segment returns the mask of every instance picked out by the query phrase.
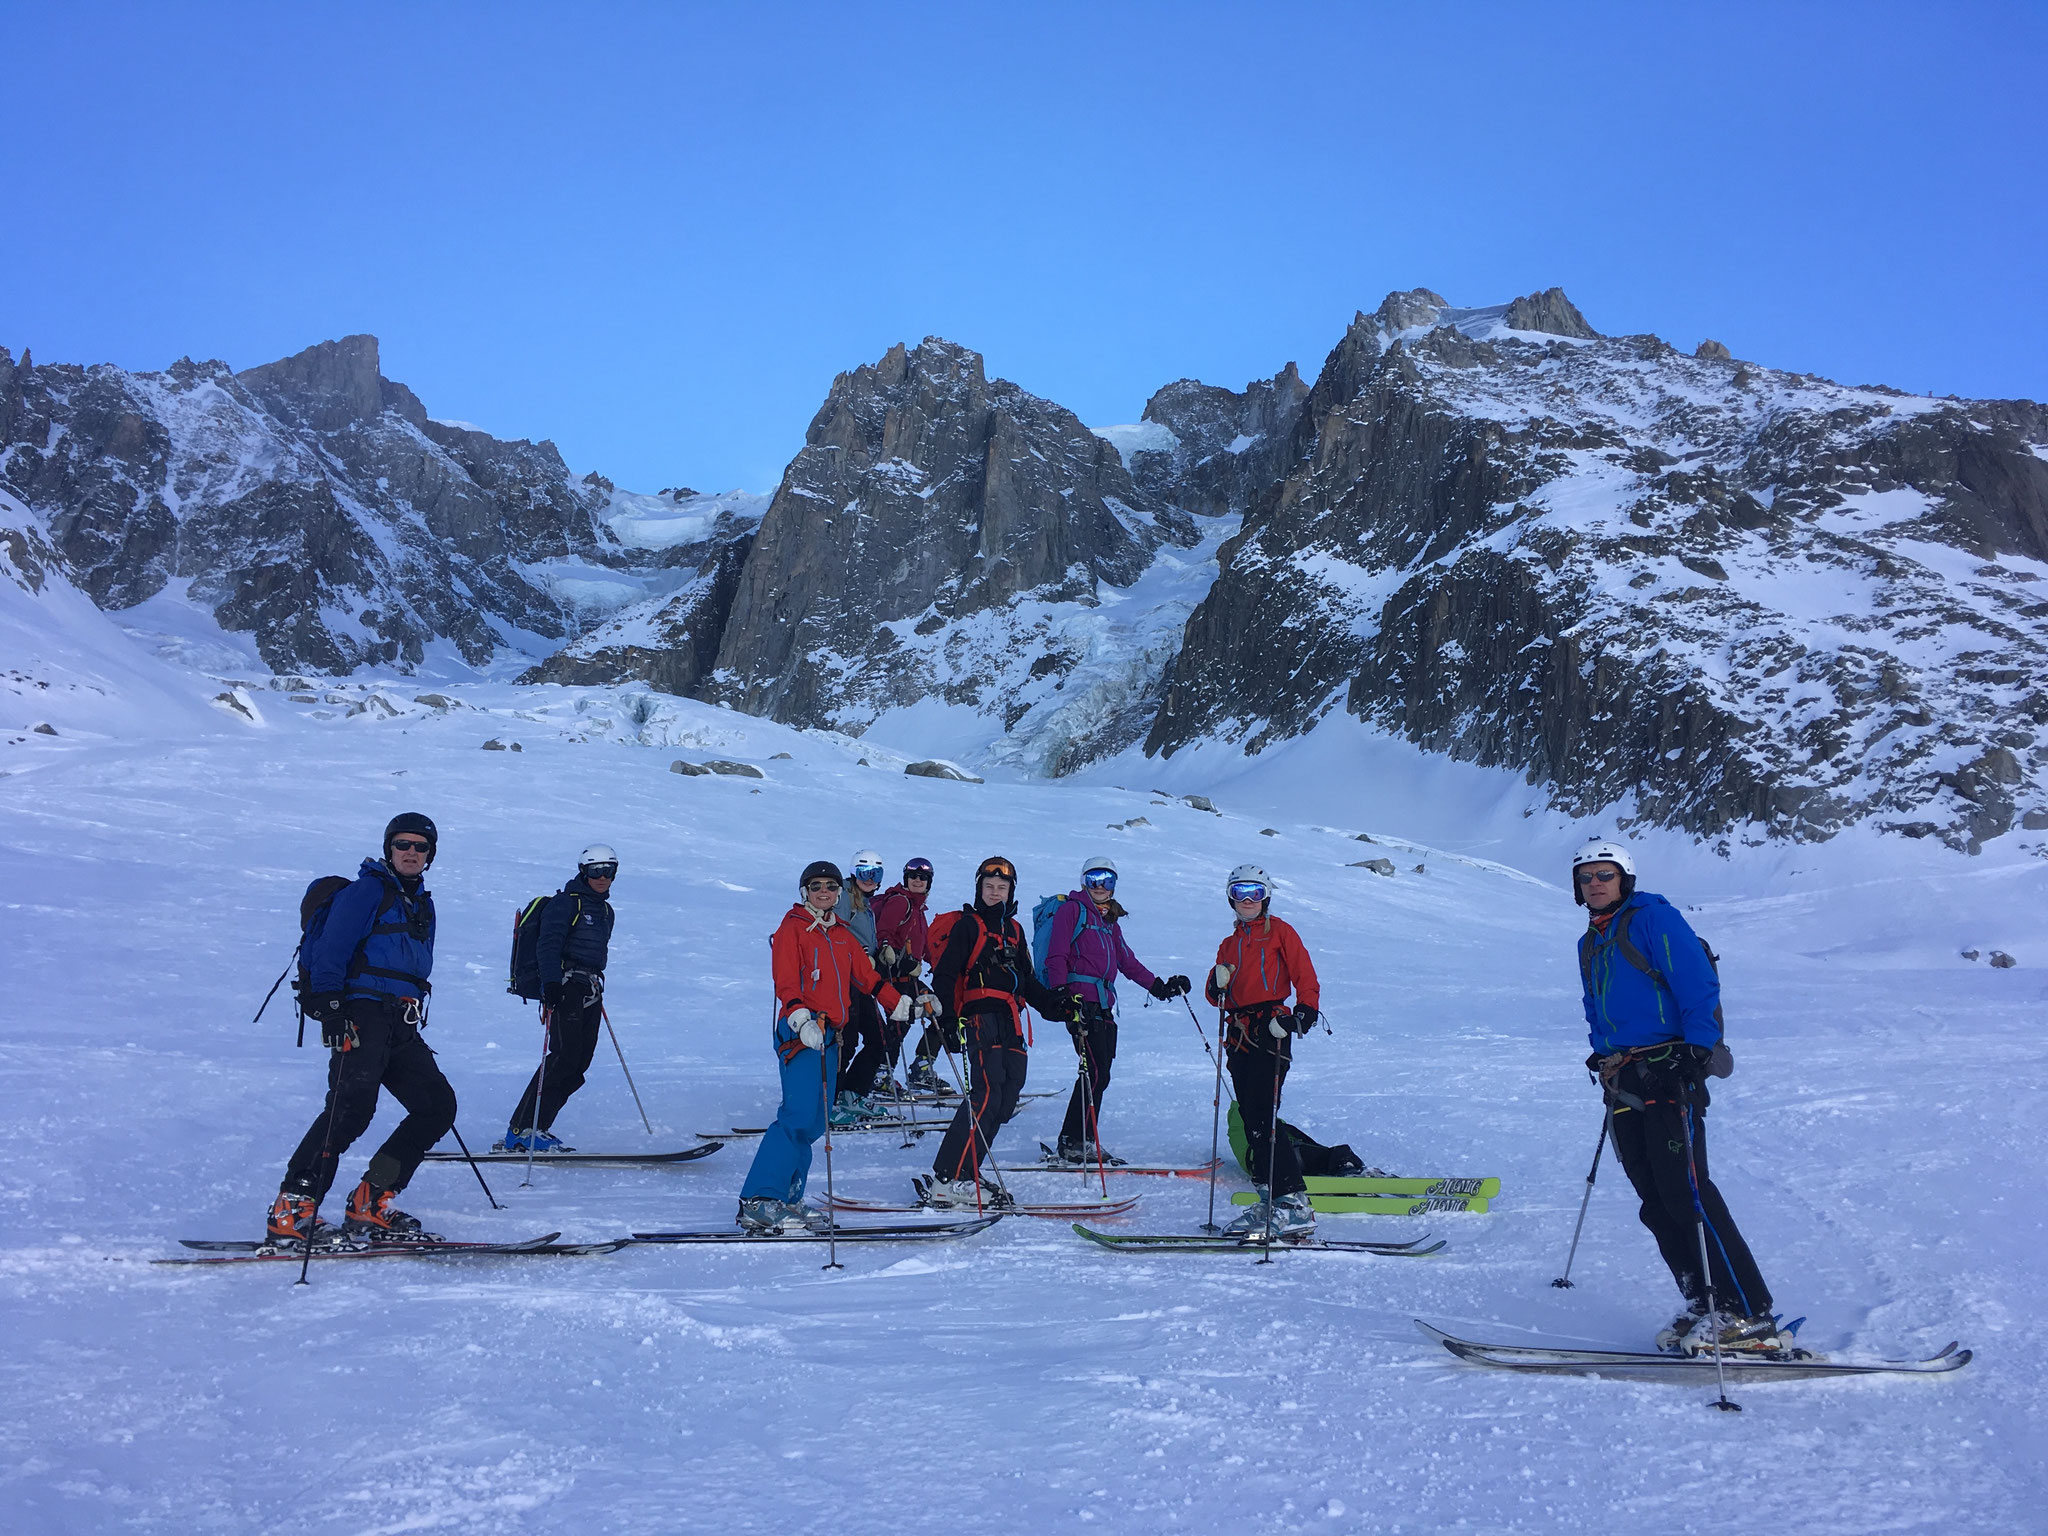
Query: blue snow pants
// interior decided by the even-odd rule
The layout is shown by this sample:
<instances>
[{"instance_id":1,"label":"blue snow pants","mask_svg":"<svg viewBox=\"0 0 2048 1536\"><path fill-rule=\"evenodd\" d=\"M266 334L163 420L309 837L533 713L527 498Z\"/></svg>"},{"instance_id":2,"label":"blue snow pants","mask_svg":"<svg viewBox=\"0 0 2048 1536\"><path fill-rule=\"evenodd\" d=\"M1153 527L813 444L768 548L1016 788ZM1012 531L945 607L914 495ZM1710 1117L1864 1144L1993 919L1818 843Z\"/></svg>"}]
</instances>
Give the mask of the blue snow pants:
<instances>
[{"instance_id":1,"label":"blue snow pants","mask_svg":"<svg viewBox=\"0 0 2048 1536\"><path fill-rule=\"evenodd\" d=\"M739 1196L741 1200L766 1197L791 1203L802 1198L812 1160L812 1145L826 1130L826 1107L836 1090L839 1049L838 1030L828 1030L824 1050L799 1049L789 1060L781 1060L779 1048L796 1035L786 1022L778 1021L772 1038L778 1050L782 1097L775 1121L767 1127ZM824 1093L820 1092L820 1072L824 1072Z\"/></svg>"}]
</instances>

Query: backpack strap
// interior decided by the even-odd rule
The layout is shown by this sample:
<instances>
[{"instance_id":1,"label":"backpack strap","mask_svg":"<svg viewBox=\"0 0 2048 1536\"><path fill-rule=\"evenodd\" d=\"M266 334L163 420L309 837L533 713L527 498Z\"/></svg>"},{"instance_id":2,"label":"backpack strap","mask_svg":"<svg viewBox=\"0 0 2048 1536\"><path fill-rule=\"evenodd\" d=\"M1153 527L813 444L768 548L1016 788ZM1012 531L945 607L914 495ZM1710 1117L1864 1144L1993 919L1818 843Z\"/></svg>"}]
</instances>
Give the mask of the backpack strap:
<instances>
[{"instance_id":1,"label":"backpack strap","mask_svg":"<svg viewBox=\"0 0 2048 1536\"><path fill-rule=\"evenodd\" d=\"M1078 972L1070 967L1067 979L1069 984L1082 981L1093 986L1096 993L1096 1004L1100 1007L1108 1007L1107 989L1104 978ZM1088 914L1083 904L1085 897L1072 903L1076 909L1075 927L1070 937L1070 955L1074 943L1088 927Z\"/></svg>"}]
</instances>

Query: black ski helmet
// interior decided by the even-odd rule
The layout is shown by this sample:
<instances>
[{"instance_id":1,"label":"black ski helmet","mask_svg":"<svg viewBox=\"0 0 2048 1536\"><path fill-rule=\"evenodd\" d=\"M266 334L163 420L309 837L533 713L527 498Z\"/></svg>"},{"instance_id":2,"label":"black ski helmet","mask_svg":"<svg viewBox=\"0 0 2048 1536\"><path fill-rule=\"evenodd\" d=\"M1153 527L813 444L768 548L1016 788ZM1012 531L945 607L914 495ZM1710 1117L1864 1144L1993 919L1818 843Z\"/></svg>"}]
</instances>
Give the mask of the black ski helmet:
<instances>
[{"instance_id":1,"label":"black ski helmet","mask_svg":"<svg viewBox=\"0 0 2048 1536\"><path fill-rule=\"evenodd\" d=\"M434 822L422 813L404 812L394 817L388 822L383 835L382 851L385 858L389 859L393 839L402 833L411 833L423 836L429 845L426 862L423 868L430 867L436 855L438 846L438 833Z\"/></svg>"},{"instance_id":2,"label":"black ski helmet","mask_svg":"<svg viewBox=\"0 0 2048 1536\"><path fill-rule=\"evenodd\" d=\"M799 885L799 895L807 893L810 883L815 879L829 879L843 887L844 879L838 867L829 861L817 860L807 865L800 876Z\"/></svg>"},{"instance_id":3,"label":"black ski helmet","mask_svg":"<svg viewBox=\"0 0 2048 1536\"><path fill-rule=\"evenodd\" d=\"M984 878L992 876L1008 880L1010 887L1009 896L1005 904L1004 916L1014 916L1017 909L1018 880L1014 864L1003 856L991 856L984 859L976 869L972 889L972 904L978 906L982 900L982 882Z\"/></svg>"}]
</instances>

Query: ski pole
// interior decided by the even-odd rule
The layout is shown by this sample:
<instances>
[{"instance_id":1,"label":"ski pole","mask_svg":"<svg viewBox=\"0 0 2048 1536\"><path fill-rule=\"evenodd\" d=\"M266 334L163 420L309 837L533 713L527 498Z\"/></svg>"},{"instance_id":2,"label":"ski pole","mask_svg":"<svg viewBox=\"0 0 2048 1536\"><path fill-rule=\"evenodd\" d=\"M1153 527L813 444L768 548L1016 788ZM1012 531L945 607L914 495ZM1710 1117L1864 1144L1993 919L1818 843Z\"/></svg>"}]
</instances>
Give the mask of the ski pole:
<instances>
[{"instance_id":1,"label":"ski pole","mask_svg":"<svg viewBox=\"0 0 2048 1536\"><path fill-rule=\"evenodd\" d=\"M823 1048L817 1052L819 1065L821 1113L823 1117L827 1183L828 1261L822 1268L827 1271L844 1268L836 1259L836 1198L833 1170L833 1157L827 1063ZM836 1051L838 1041L829 1042Z\"/></svg>"},{"instance_id":2,"label":"ski pole","mask_svg":"<svg viewBox=\"0 0 2048 1536\"><path fill-rule=\"evenodd\" d=\"M542 1096L544 1092L546 1062L548 1054L551 1011L544 1002L540 1010L543 1029L542 1047L529 1116L529 1125L525 1128L528 1140L525 1174L521 1187L531 1187L531 1175L538 1138Z\"/></svg>"},{"instance_id":3,"label":"ski pole","mask_svg":"<svg viewBox=\"0 0 2048 1536\"><path fill-rule=\"evenodd\" d=\"M1278 1048L1279 1042L1275 1040L1273 1052L1272 1106L1269 1121L1269 1142L1268 1175L1266 1190L1267 1217L1261 1264L1272 1263L1273 1225L1276 1209L1274 1186L1277 1157L1277 1111L1281 1085L1281 1061Z\"/></svg>"},{"instance_id":4,"label":"ski pole","mask_svg":"<svg viewBox=\"0 0 2048 1536\"><path fill-rule=\"evenodd\" d=\"M1218 1006L1219 1026L1217 1049L1214 1054L1216 1068L1215 1085L1212 1097L1212 1153L1209 1172L1209 1197L1208 1214L1202 1229L1206 1232L1217 1233L1220 1229L1214 1221L1217 1176L1220 1163L1220 1107L1223 1077L1223 1057L1226 1048L1225 1039L1227 1026L1225 1010ZM1189 1003L1190 1018L1194 1017L1192 1007ZM1206 1051L1207 1043L1205 1035L1203 1041Z\"/></svg>"},{"instance_id":5,"label":"ski pole","mask_svg":"<svg viewBox=\"0 0 2048 1536\"><path fill-rule=\"evenodd\" d=\"M644 1105L641 1100L624 1058L622 1049L609 1019L608 1011L600 1004L601 1013L607 1032L610 1037L634 1098L647 1134L652 1135L652 1129L644 1110Z\"/></svg>"},{"instance_id":6,"label":"ski pole","mask_svg":"<svg viewBox=\"0 0 2048 1536\"><path fill-rule=\"evenodd\" d=\"M1605 1108L1595 1155L1587 1177L1582 1202L1563 1275L1552 1281L1553 1286L1559 1288L1572 1288L1573 1283L1569 1278L1590 1200L1598 1168L1608 1135L1613 1113L1613 1108L1610 1102Z\"/></svg>"},{"instance_id":7,"label":"ski pole","mask_svg":"<svg viewBox=\"0 0 2048 1536\"><path fill-rule=\"evenodd\" d=\"M344 1049L331 1052L328 1090L325 1106L326 1121L318 1178L325 1175L331 1156L331 1148L338 1091L344 1065ZM318 1223L316 1202L312 1228L305 1234L301 1273L294 1286L307 1285L311 1254ZM330 1191L332 1181L330 1176L327 1184Z\"/></svg>"},{"instance_id":8,"label":"ski pole","mask_svg":"<svg viewBox=\"0 0 2048 1536\"><path fill-rule=\"evenodd\" d=\"M1106 1174L1106 1163L1099 1132L1099 1115L1095 1101L1092 1062L1092 1049L1084 1033L1081 1067L1084 1103L1090 1137L1097 1151L1098 1175L1103 1197L1107 1199Z\"/></svg>"},{"instance_id":9,"label":"ski pole","mask_svg":"<svg viewBox=\"0 0 2048 1536\"><path fill-rule=\"evenodd\" d=\"M295 946L286 966L267 993L252 1019L252 1024L259 1022L270 1001L291 971L303 942ZM299 1026L298 1045L303 1048L304 1038L304 1019L302 1011Z\"/></svg>"},{"instance_id":10,"label":"ski pole","mask_svg":"<svg viewBox=\"0 0 2048 1536\"><path fill-rule=\"evenodd\" d=\"M468 1148L458 1128L451 1121L450 1130L455 1137L465 1159L471 1168L484 1192L491 1207L495 1210L506 1209L497 1202L484 1179L479 1166ZM438 1055L431 1046L427 1046L428 1054L438 1060Z\"/></svg>"},{"instance_id":11,"label":"ski pole","mask_svg":"<svg viewBox=\"0 0 2048 1536\"><path fill-rule=\"evenodd\" d=\"M1706 1238L1708 1223L1698 1188L1691 1107L1688 1101L1680 1106L1681 1123L1684 1131L1689 1187L1696 1214L1696 1228L1709 1318L1714 1320L1715 1331L1713 1345L1719 1395L1712 1405L1722 1412L1740 1412L1741 1408L1727 1397L1721 1334ZM1742 1289L1736 1281L1738 1292Z\"/></svg>"}]
</instances>

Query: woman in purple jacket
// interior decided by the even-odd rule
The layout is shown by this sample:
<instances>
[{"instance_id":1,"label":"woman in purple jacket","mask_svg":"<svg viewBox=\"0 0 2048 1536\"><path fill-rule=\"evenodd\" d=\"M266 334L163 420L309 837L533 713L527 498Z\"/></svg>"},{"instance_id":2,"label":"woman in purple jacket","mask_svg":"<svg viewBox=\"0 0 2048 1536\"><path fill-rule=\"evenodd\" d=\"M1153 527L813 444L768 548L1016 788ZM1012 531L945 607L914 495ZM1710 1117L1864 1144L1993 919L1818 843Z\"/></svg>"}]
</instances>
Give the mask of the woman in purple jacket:
<instances>
[{"instance_id":1,"label":"woman in purple jacket","mask_svg":"<svg viewBox=\"0 0 2048 1536\"><path fill-rule=\"evenodd\" d=\"M1186 976L1157 977L1135 958L1120 932L1119 921L1126 911L1113 897L1118 877L1113 861L1103 856L1085 864L1081 889L1070 892L1055 911L1047 954L1046 977L1053 989L1067 991L1079 1001L1080 1018L1068 1026L1079 1057L1077 1080L1058 1141L1057 1156L1066 1163L1116 1165L1124 1161L1105 1152L1099 1144L1099 1111L1116 1050L1115 979L1120 974L1145 987L1153 998L1163 1001L1189 992L1191 984Z\"/></svg>"}]
</instances>

